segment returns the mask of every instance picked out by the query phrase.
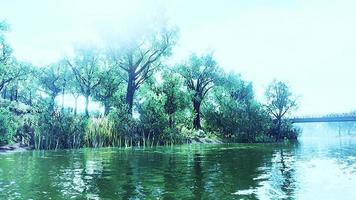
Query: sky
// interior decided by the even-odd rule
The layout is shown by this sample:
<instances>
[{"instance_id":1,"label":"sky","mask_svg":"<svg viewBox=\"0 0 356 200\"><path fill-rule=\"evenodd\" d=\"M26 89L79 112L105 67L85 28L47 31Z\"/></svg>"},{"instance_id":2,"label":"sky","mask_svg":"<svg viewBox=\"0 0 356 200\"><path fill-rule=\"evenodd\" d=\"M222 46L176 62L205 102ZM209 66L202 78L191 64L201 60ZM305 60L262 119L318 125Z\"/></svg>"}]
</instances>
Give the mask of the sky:
<instances>
[{"instance_id":1,"label":"sky","mask_svg":"<svg viewBox=\"0 0 356 200\"><path fill-rule=\"evenodd\" d=\"M356 2L351 0L208 0L133 0L129 1L101 0L0 0L0 20L4 19L10 24L11 29L7 36L18 59L31 62L37 65L45 65L69 54L75 45L86 44L104 45L128 37L136 32L144 32L149 25L163 23L174 25L179 28L179 39L174 51L172 62L179 62L184 60L193 52L201 53L213 51L216 59L221 67L228 71L240 73L245 80L252 81L258 99L263 101L264 91L270 81L276 79L287 82L293 92L298 97L299 107L295 115L316 115L330 113L341 113L356 110L356 37Z\"/></svg>"}]
</instances>

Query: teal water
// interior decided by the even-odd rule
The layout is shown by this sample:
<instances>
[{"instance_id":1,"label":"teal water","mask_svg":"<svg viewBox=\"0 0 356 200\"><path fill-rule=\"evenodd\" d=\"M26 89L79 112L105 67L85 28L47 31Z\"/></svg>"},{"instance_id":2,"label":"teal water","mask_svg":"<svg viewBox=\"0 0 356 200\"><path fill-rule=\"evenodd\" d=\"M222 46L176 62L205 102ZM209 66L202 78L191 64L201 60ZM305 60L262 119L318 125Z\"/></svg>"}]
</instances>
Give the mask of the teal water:
<instances>
[{"instance_id":1,"label":"teal water","mask_svg":"<svg viewBox=\"0 0 356 200\"><path fill-rule=\"evenodd\" d=\"M246 144L214 145L189 145L140 149L120 149L112 148L48 151L33 151L0 155L0 199L10 200L15 199L116 199L337 199L352 200L356 199L356 140L351 138L332 138L326 141L312 140L289 144L260 144L250 145Z\"/></svg>"}]
</instances>

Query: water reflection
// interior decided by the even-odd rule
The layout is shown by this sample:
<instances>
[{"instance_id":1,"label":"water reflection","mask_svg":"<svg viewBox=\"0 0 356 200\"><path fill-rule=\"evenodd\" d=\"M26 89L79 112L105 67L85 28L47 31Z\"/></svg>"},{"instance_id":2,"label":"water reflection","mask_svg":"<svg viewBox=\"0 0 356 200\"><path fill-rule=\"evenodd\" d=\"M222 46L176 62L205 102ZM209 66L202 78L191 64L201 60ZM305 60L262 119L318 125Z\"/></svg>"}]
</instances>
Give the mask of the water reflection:
<instances>
[{"instance_id":1,"label":"water reflection","mask_svg":"<svg viewBox=\"0 0 356 200\"><path fill-rule=\"evenodd\" d=\"M331 199L338 197L344 199L356 199L356 195L352 187L356 182L356 161L355 142L348 140L321 144L312 142L299 144L219 145L205 145L166 147L147 149L133 149L121 150L112 148L95 150L90 149L59 151L37 151L4 155L0 155L0 199L313 199L317 197L324 199Z\"/></svg>"}]
</instances>

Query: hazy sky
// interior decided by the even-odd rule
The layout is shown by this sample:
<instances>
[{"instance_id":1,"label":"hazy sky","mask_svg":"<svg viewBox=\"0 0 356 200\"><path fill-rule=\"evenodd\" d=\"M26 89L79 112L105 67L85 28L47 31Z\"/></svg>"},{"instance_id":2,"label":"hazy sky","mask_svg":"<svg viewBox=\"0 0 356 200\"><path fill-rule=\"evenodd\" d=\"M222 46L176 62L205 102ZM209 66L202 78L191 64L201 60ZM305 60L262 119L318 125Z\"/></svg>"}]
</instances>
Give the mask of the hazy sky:
<instances>
[{"instance_id":1,"label":"hazy sky","mask_svg":"<svg viewBox=\"0 0 356 200\"><path fill-rule=\"evenodd\" d=\"M218 0L214 1L202 0L121 1L59 0L0 0L0 19L6 19L11 26L11 31L7 36L18 58L41 65L49 63L70 52L74 44L87 43L100 43L103 38L115 41L115 33L123 32L129 35L134 30L145 31L137 28L143 25L153 24L153 20L167 21L180 28L180 38L176 47L173 61L178 61L185 58L192 52L204 52L213 50L221 67L240 73L245 80L253 81L258 98L262 99L264 90L269 82L275 78L288 82L295 94L299 96L299 114L320 114L332 112L347 112L356 109L356 1L350 0Z\"/></svg>"}]
</instances>

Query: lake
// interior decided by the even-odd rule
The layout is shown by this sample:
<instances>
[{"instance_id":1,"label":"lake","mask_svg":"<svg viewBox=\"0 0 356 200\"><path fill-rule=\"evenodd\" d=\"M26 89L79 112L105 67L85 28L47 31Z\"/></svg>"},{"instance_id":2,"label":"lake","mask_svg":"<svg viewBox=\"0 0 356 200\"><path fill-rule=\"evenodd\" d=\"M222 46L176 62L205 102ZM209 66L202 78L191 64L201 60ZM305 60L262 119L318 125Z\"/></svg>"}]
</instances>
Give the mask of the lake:
<instances>
[{"instance_id":1,"label":"lake","mask_svg":"<svg viewBox=\"0 0 356 200\"><path fill-rule=\"evenodd\" d=\"M93 199L325 199L356 200L356 139L350 138L331 137L327 139L311 139L303 140L298 143L280 144L252 144L194 145L187 145L168 147L125 149L110 148L48 151L33 151L0 155L0 199Z\"/></svg>"}]
</instances>

